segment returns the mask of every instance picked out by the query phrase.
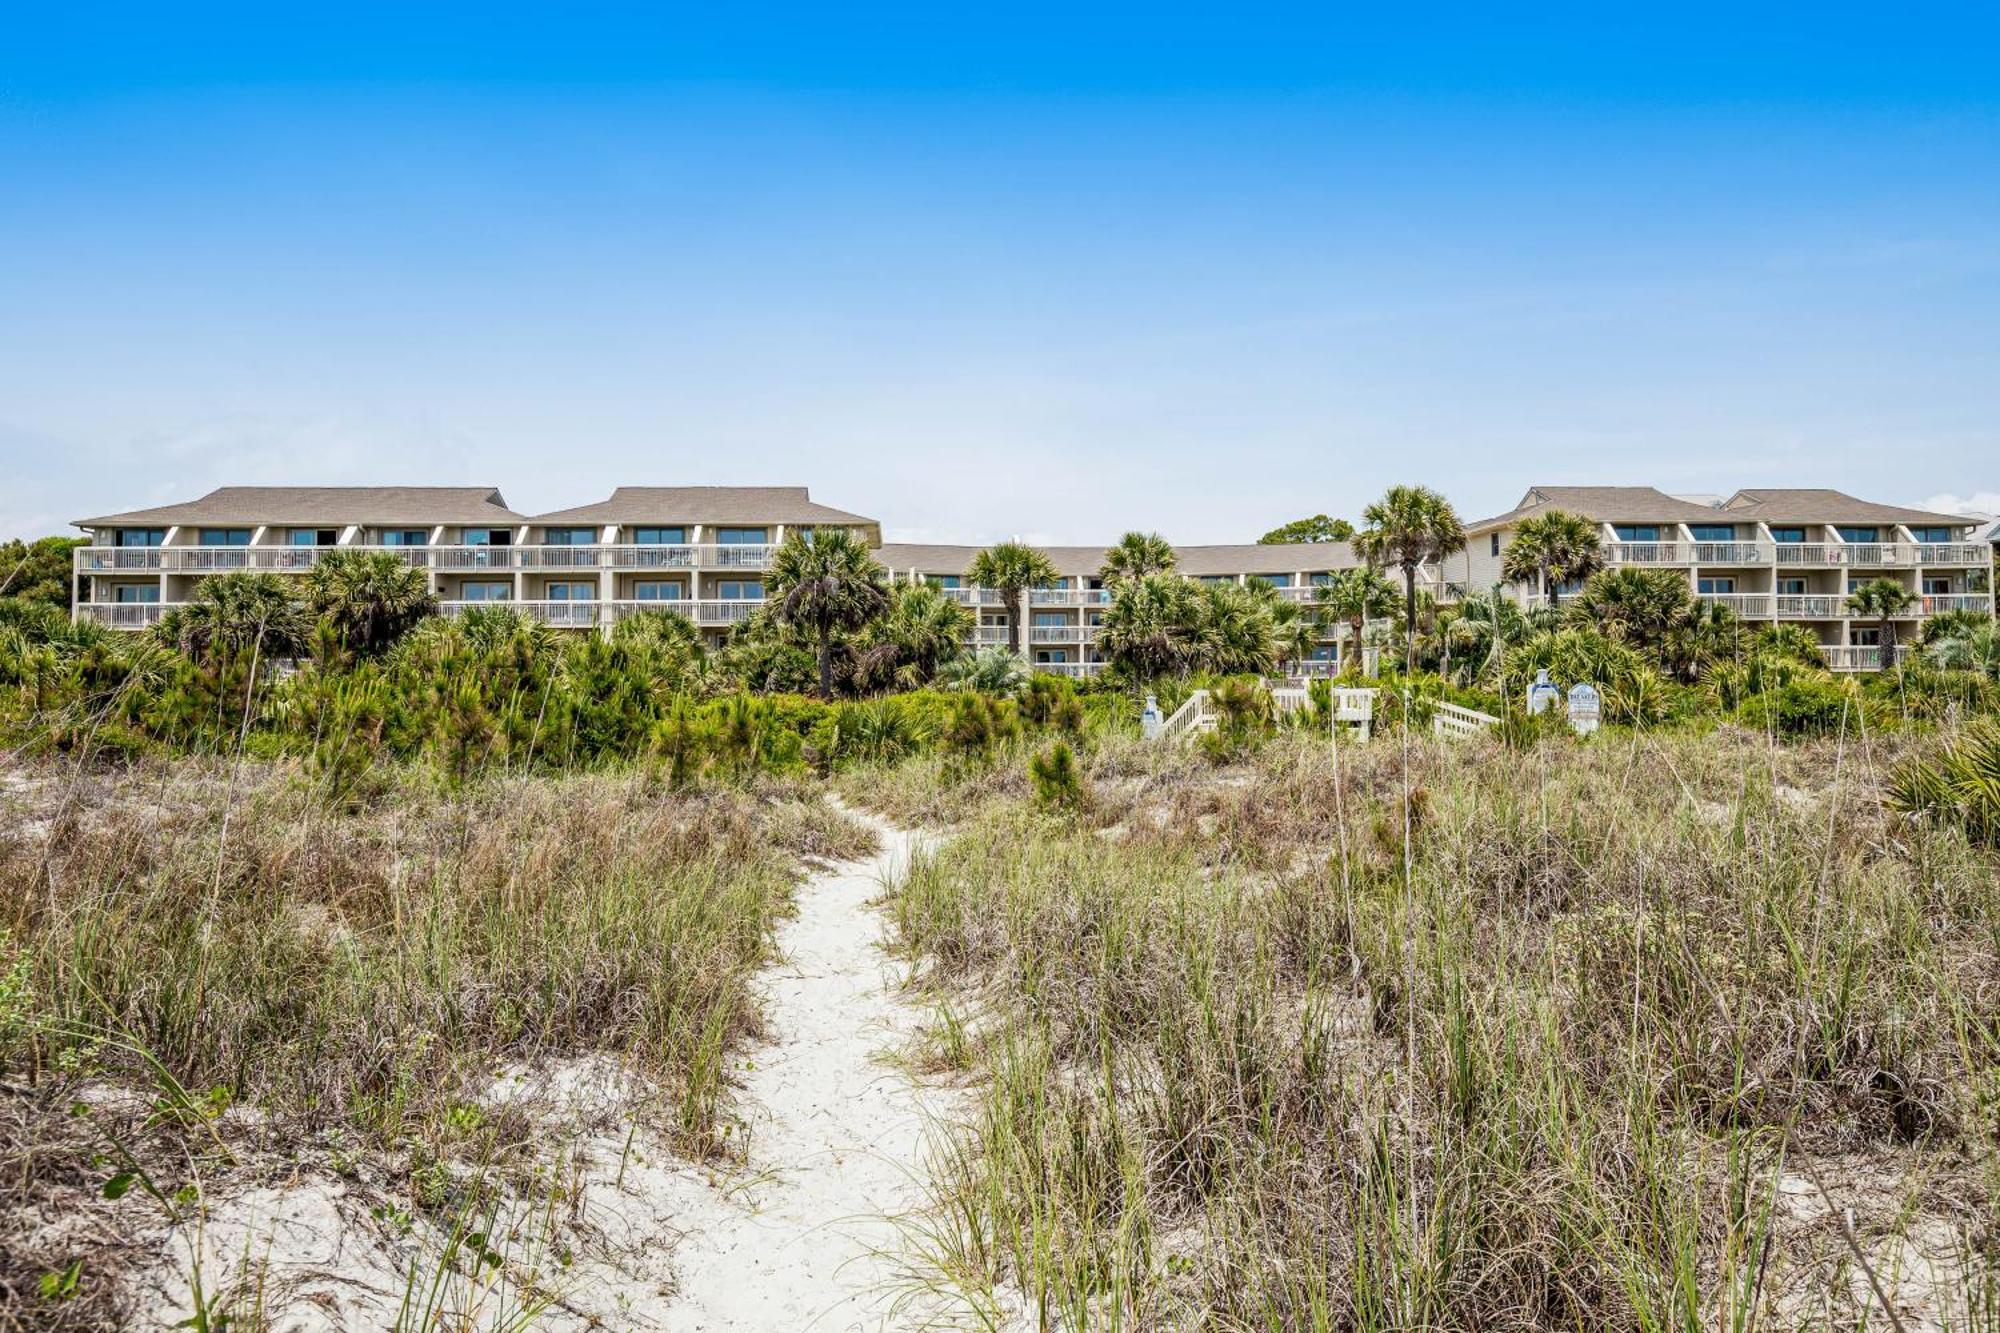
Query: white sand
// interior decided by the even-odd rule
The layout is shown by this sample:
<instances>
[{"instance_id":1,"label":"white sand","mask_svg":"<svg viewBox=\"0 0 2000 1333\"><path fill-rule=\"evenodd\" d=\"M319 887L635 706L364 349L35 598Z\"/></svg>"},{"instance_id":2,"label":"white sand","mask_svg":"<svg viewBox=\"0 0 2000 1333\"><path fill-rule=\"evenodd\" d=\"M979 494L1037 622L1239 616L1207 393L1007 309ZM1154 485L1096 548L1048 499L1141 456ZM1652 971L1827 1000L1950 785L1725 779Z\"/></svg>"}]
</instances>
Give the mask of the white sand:
<instances>
[{"instance_id":1,"label":"white sand","mask_svg":"<svg viewBox=\"0 0 2000 1333\"><path fill-rule=\"evenodd\" d=\"M907 865L914 836L851 810L883 839L879 855L814 875L798 891L799 913L778 932L783 961L759 979L773 1040L739 1056L735 1116L748 1136L747 1162L720 1172L675 1159L651 1133L630 1127L631 1076L605 1057L583 1057L501 1075L485 1103L515 1103L543 1125L575 1195L560 1229L575 1258L557 1266L532 1208L511 1206L490 1224L508 1263L481 1278L448 1277L434 1305L469 1327L498 1326L526 1291L539 1288L556 1299L527 1325L541 1333L597 1328L832 1333L935 1327L898 1301L897 1217L920 1203L926 1125L958 1104L955 1091L922 1088L884 1059L914 1035L921 1016L897 997L903 972L880 948L884 919L870 904ZM212 1201L197 1225L172 1230L161 1262L131 1280L143 1325L164 1327L189 1314L189 1253L200 1250L209 1291L225 1293L238 1313L255 1305L280 1333L382 1329L393 1322L416 1264L420 1291L430 1285L443 1235L425 1219L407 1233L385 1223L345 1182L314 1172Z\"/></svg>"},{"instance_id":2,"label":"white sand","mask_svg":"<svg viewBox=\"0 0 2000 1333\"><path fill-rule=\"evenodd\" d=\"M915 835L849 810L878 831L883 847L873 860L837 866L801 888L798 916L778 934L785 961L765 978L766 1005L776 1040L744 1060L740 1111L750 1132L747 1180L705 1219L689 1218L676 1257L681 1292L668 1310L667 1327L689 1333L734 1330L856 1333L924 1326L914 1311L896 1309L899 1237L893 1219L920 1202L926 1124L953 1104L952 1093L922 1088L882 1059L914 1034L920 1016L897 997L902 971L880 948L884 920L869 904L907 865Z\"/></svg>"}]
</instances>

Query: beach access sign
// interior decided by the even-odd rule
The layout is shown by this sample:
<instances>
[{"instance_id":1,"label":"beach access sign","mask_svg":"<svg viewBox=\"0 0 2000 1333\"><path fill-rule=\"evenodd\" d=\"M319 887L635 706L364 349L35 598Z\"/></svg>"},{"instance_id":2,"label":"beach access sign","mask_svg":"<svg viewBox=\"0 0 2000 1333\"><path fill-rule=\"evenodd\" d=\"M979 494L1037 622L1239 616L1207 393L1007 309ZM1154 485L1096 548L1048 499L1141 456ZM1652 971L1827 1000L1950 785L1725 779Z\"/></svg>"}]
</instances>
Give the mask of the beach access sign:
<instances>
[{"instance_id":1,"label":"beach access sign","mask_svg":"<svg viewBox=\"0 0 2000 1333\"><path fill-rule=\"evenodd\" d=\"M1578 683L1569 690L1567 697L1567 715L1570 726L1580 736L1588 736L1599 728L1601 717L1601 696L1596 688L1586 683Z\"/></svg>"},{"instance_id":2,"label":"beach access sign","mask_svg":"<svg viewBox=\"0 0 2000 1333\"><path fill-rule=\"evenodd\" d=\"M1549 671L1545 670L1538 670L1536 680L1528 692L1528 711L1532 716L1549 710L1562 696L1560 688L1549 680Z\"/></svg>"}]
</instances>

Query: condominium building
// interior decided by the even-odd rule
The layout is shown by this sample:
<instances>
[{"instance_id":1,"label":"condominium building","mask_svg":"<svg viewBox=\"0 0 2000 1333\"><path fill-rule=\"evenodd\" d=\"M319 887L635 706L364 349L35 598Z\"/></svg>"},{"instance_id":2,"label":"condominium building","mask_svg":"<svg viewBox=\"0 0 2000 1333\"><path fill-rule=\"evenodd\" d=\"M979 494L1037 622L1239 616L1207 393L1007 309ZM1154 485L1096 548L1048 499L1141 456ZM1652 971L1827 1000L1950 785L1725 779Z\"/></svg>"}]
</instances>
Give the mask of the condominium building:
<instances>
[{"instance_id":1,"label":"condominium building","mask_svg":"<svg viewBox=\"0 0 2000 1333\"><path fill-rule=\"evenodd\" d=\"M141 628L190 596L201 577L234 569L302 574L328 549L380 550L425 571L446 615L500 601L556 627L604 629L641 610L674 608L717 637L764 604L764 574L775 548L794 532L843 528L873 548L895 582L930 581L975 612L974 645L1008 643L1008 610L997 590L971 587L964 576L980 547L882 543L879 520L814 502L805 487L695 487L620 487L602 502L533 516L516 513L492 487L225 487L184 503L78 520L91 541L76 552L77 616L120 628ZM1649 487L1534 487L1512 511L1470 525L1466 549L1422 574L1422 586L1444 600L1499 583L1507 546L1522 520L1553 510L1574 512L1598 524L1609 565L1677 570L1699 597L1728 605L1747 620L1786 620L1808 625L1836 669L1869 669L1880 663L1876 624L1847 613L1847 592L1868 578L1890 578L1912 593L1908 622L1953 609L1993 610L1992 551L1972 519L1867 502L1830 490L1749 490L1726 497L1673 496ZM1033 662L1046 670L1081 675L1099 670L1098 630L1109 596L1100 577L1105 546L1044 547L1059 577L1030 593L1021 643ZM1267 584L1288 600L1310 601L1318 585L1359 562L1346 543L1176 547L1179 573L1202 581ZM1307 669L1330 672L1338 663L1340 631L1328 625ZM1551 590L1515 587L1513 593L1532 605Z\"/></svg>"},{"instance_id":2,"label":"condominium building","mask_svg":"<svg viewBox=\"0 0 2000 1333\"><path fill-rule=\"evenodd\" d=\"M1536 486L1509 512L1469 524L1466 549L1443 562L1442 577L1449 590L1481 589L1501 581L1505 553L1523 520L1558 510L1580 515L1598 525L1606 565L1670 570L1685 577L1697 598L1726 605L1746 621L1788 621L1803 625L1817 637L1830 665L1837 669L1874 669L1881 664L1880 626L1848 610L1848 595L1863 582L1885 578L1911 593L1911 603L1898 619L1911 622L1897 638L1907 644L1921 620L1949 610L1993 611L1992 548L1979 540L1977 520L1867 501L1828 489L1751 489L1724 496L1676 496L1648 487ZM1516 590L1529 605L1575 589L1520 588Z\"/></svg>"},{"instance_id":3,"label":"condominium building","mask_svg":"<svg viewBox=\"0 0 2000 1333\"><path fill-rule=\"evenodd\" d=\"M1089 675L1104 666L1096 641L1110 595L1100 575L1107 551L1105 546L1039 546L1058 572L1056 580L1028 591L1021 650L1038 669L1059 674ZM1345 542L1275 545L1242 544L1175 547L1176 572L1204 583L1265 584L1289 601L1308 602L1333 573L1360 563ZM964 576L981 546L888 544L876 552L895 582L930 582L973 611L977 619L972 643L977 647L1009 643L1009 609L999 590L971 586ZM1304 666L1307 671L1332 672L1339 668L1338 628L1329 625Z\"/></svg>"}]
</instances>

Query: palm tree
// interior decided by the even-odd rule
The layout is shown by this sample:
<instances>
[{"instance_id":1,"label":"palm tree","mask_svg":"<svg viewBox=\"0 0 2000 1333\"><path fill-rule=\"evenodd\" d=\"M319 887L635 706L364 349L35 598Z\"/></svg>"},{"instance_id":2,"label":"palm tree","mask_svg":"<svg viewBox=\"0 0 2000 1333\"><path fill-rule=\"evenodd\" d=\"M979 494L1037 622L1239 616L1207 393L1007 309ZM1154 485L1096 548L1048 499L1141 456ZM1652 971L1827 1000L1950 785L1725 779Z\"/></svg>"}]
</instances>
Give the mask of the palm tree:
<instances>
[{"instance_id":1,"label":"palm tree","mask_svg":"<svg viewBox=\"0 0 2000 1333\"><path fill-rule=\"evenodd\" d=\"M1196 584L1171 574L1153 574L1118 582L1102 615L1097 641L1100 653L1142 681L1186 668L1191 657L1195 620Z\"/></svg>"},{"instance_id":2,"label":"palm tree","mask_svg":"<svg viewBox=\"0 0 2000 1333\"><path fill-rule=\"evenodd\" d=\"M1895 663L1895 636L1893 618L1909 607L1917 599L1911 592L1892 580L1880 578L1870 580L1851 590L1846 602L1846 608L1855 615L1876 619L1882 656L1881 664L1885 669Z\"/></svg>"},{"instance_id":3,"label":"palm tree","mask_svg":"<svg viewBox=\"0 0 2000 1333\"><path fill-rule=\"evenodd\" d=\"M898 683L912 688L931 681L942 665L958 657L973 626L972 613L930 583L909 583L893 588L888 613L871 628L871 642L862 654L856 676L874 684Z\"/></svg>"},{"instance_id":4,"label":"palm tree","mask_svg":"<svg viewBox=\"0 0 2000 1333\"><path fill-rule=\"evenodd\" d=\"M408 565L385 551L336 550L324 553L305 578L306 600L312 612L331 624L344 646L360 656L380 655L413 626L436 610L436 600L430 591L425 570Z\"/></svg>"},{"instance_id":5,"label":"palm tree","mask_svg":"<svg viewBox=\"0 0 2000 1333\"><path fill-rule=\"evenodd\" d=\"M1982 618L1976 621L1961 623L1954 632L1935 638L1929 646L1929 654L1934 664L1942 668L1975 671L1991 676L2000 671L2000 625L1990 618Z\"/></svg>"},{"instance_id":6,"label":"palm tree","mask_svg":"<svg viewBox=\"0 0 2000 1333\"><path fill-rule=\"evenodd\" d=\"M1423 486L1391 486L1381 499L1367 506L1362 513L1366 526L1357 536L1353 545L1365 561L1380 568L1397 567L1403 572L1405 604L1406 663L1414 660L1417 602L1416 575L1420 567L1463 549L1466 541L1464 527L1455 510L1443 496Z\"/></svg>"},{"instance_id":7,"label":"palm tree","mask_svg":"<svg viewBox=\"0 0 2000 1333\"><path fill-rule=\"evenodd\" d=\"M819 691L822 700L832 696L832 645L835 631L860 629L885 611L889 600L884 586L885 572L862 541L843 529L823 529L810 536L792 532L772 556L765 582L778 620L810 630L816 635Z\"/></svg>"},{"instance_id":8,"label":"palm tree","mask_svg":"<svg viewBox=\"0 0 2000 1333\"><path fill-rule=\"evenodd\" d=\"M1060 577L1057 569L1044 553L1024 543L1009 541L977 553L966 572L967 583L1000 591L1009 613L1008 636L1010 653L1020 655L1022 630L1025 617L1025 594L1027 589L1048 584Z\"/></svg>"},{"instance_id":9,"label":"palm tree","mask_svg":"<svg viewBox=\"0 0 2000 1333\"><path fill-rule=\"evenodd\" d=\"M1686 575L1672 571L1625 567L1602 572L1590 578L1570 608L1567 619L1593 628L1605 636L1647 650L1658 648L1672 627L1687 616L1695 600Z\"/></svg>"},{"instance_id":10,"label":"palm tree","mask_svg":"<svg viewBox=\"0 0 2000 1333\"><path fill-rule=\"evenodd\" d=\"M1396 594L1393 586L1374 566L1361 566L1337 572L1316 590L1316 600L1330 614L1350 627L1351 655L1343 654L1343 667L1361 660L1363 630L1367 620L1387 615L1395 606Z\"/></svg>"},{"instance_id":11,"label":"palm tree","mask_svg":"<svg viewBox=\"0 0 2000 1333\"><path fill-rule=\"evenodd\" d=\"M1521 521L1503 558L1502 575L1507 581L1519 583L1533 582L1548 598L1551 606L1560 606L1561 587L1565 582L1586 580L1604 567L1601 538L1596 524L1581 516L1557 508Z\"/></svg>"},{"instance_id":12,"label":"palm tree","mask_svg":"<svg viewBox=\"0 0 2000 1333\"><path fill-rule=\"evenodd\" d=\"M1497 673L1509 648L1529 636L1530 623L1520 607L1495 584L1486 593L1468 598L1461 606L1448 631L1451 642L1463 650L1465 660L1472 664L1473 679L1487 678Z\"/></svg>"},{"instance_id":13,"label":"palm tree","mask_svg":"<svg viewBox=\"0 0 2000 1333\"><path fill-rule=\"evenodd\" d=\"M1282 659L1285 649L1281 632L1267 602L1251 589L1231 583L1194 584L1193 663L1199 668L1219 673L1266 672Z\"/></svg>"},{"instance_id":14,"label":"palm tree","mask_svg":"<svg viewBox=\"0 0 2000 1333\"><path fill-rule=\"evenodd\" d=\"M1139 578L1150 574L1169 573L1175 568L1177 557L1171 545L1157 533L1134 532L1125 533L1117 543L1107 549L1098 575L1108 587L1123 579Z\"/></svg>"},{"instance_id":15,"label":"palm tree","mask_svg":"<svg viewBox=\"0 0 2000 1333\"><path fill-rule=\"evenodd\" d=\"M276 574L259 572L231 572L202 579L188 605L174 608L161 618L155 632L161 640L196 660L219 660L247 652L266 660L297 657L307 647L311 637L310 620L285 579Z\"/></svg>"}]
</instances>

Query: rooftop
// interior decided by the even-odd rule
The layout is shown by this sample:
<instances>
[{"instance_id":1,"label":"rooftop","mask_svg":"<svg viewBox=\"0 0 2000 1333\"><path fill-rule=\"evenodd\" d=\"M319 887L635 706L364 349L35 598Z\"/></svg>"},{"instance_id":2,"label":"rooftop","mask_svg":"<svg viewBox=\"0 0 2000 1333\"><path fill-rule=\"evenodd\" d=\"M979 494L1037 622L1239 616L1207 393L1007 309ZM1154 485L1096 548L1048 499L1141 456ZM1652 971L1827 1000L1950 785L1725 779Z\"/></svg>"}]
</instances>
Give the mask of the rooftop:
<instances>
[{"instance_id":1,"label":"rooftop","mask_svg":"<svg viewBox=\"0 0 2000 1333\"><path fill-rule=\"evenodd\" d=\"M527 521L538 525L567 523L614 524L655 523L829 524L860 525L875 530L879 521L812 501L805 486L687 486L677 487L621 486L603 501L535 516Z\"/></svg>"},{"instance_id":2,"label":"rooftop","mask_svg":"<svg viewBox=\"0 0 2000 1333\"><path fill-rule=\"evenodd\" d=\"M515 524L524 519L509 509L497 488L481 486L289 487L228 486L216 489L194 500L74 521L77 527L166 526L193 524L274 525L425 524Z\"/></svg>"}]
</instances>

